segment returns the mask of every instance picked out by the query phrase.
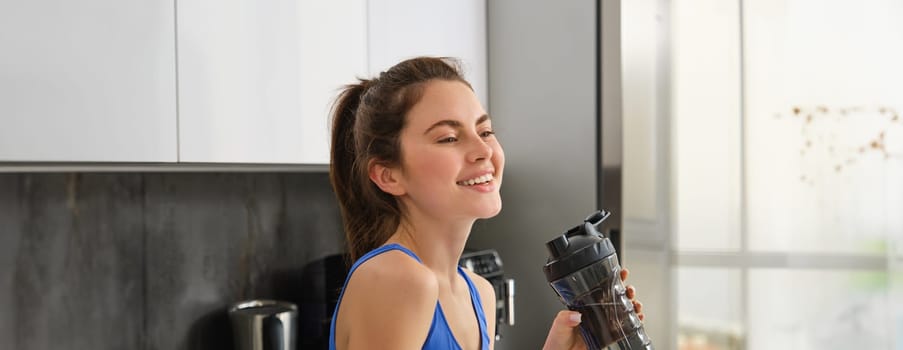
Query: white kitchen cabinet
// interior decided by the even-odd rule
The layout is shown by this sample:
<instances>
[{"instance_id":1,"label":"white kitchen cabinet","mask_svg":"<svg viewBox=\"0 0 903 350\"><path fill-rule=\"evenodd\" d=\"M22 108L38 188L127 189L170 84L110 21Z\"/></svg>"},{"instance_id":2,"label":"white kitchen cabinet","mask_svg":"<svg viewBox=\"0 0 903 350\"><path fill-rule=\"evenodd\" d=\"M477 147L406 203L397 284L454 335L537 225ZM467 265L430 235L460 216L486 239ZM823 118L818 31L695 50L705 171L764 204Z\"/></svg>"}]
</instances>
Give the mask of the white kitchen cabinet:
<instances>
[{"instance_id":1,"label":"white kitchen cabinet","mask_svg":"<svg viewBox=\"0 0 903 350\"><path fill-rule=\"evenodd\" d=\"M376 0L369 3L368 10L369 60L370 72L375 75L404 59L419 56L449 56L461 59L464 67L466 79L470 82L482 104L488 110L486 0Z\"/></svg>"},{"instance_id":2,"label":"white kitchen cabinet","mask_svg":"<svg viewBox=\"0 0 903 350\"><path fill-rule=\"evenodd\" d=\"M330 105L342 85L353 82L354 76L367 76L366 0L297 1L291 0L256 1L252 0L179 0L178 7L179 119L179 158L181 162L228 163L328 164Z\"/></svg>"},{"instance_id":3,"label":"white kitchen cabinet","mask_svg":"<svg viewBox=\"0 0 903 350\"><path fill-rule=\"evenodd\" d=\"M176 110L174 8L173 1L144 1L92 0L78 1L31 0L0 2L0 131L0 162L63 162L74 161L97 162L176 162Z\"/></svg>"},{"instance_id":4,"label":"white kitchen cabinet","mask_svg":"<svg viewBox=\"0 0 903 350\"><path fill-rule=\"evenodd\" d=\"M369 77L406 58L423 55L460 57L467 76L485 107L487 101L486 0L445 1L359 0L305 1L279 0L194 0L139 2L88 0L76 4L57 0L0 3L0 163L30 162L328 164L330 106L341 87L360 77Z\"/></svg>"}]
</instances>

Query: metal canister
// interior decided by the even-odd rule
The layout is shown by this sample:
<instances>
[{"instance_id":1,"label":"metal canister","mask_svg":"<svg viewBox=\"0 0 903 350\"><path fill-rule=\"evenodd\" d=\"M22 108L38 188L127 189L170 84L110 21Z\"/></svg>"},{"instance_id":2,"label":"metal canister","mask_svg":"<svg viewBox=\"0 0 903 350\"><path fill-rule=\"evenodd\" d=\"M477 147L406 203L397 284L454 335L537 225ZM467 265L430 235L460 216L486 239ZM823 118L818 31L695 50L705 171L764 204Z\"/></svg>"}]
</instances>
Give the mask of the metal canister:
<instances>
[{"instance_id":1,"label":"metal canister","mask_svg":"<svg viewBox=\"0 0 903 350\"><path fill-rule=\"evenodd\" d=\"M297 306L291 303L273 300L249 300L233 304L229 309L228 313L232 325L236 349L241 350L295 350L296 344L297 312Z\"/></svg>"}]
</instances>

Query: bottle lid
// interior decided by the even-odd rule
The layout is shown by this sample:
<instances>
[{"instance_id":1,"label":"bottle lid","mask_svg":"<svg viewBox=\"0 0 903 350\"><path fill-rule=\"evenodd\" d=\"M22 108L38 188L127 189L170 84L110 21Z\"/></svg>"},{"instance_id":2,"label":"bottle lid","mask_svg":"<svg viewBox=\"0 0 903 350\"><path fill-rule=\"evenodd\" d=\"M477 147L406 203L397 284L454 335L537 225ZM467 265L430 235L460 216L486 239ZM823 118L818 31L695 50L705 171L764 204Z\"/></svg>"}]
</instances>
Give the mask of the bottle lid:
<instances>
[{"instance_id":1,"label":"bottle lid","mask_svg":"<svg viewBox=\"0 0 903 350\"><path fill-rule=\"evenodd\" d=\"M563 234L546 243L546 247L549 254L548 260L543 269L549 282L557 280L614 253L614 248L609 239L605 237L595 228L611 214L607 211L600 210L587 217L582 224L571 228Z\"/></svg>"}]
</instances>

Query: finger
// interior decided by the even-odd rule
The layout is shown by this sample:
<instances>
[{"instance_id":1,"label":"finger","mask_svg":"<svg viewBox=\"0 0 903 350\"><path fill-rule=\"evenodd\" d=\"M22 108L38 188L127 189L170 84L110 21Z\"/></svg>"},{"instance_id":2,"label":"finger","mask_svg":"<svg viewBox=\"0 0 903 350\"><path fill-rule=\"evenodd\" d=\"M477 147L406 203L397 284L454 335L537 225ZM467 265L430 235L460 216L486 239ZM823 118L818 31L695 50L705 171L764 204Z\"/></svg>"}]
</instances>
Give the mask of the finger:
<instances>
[{"instance_id":1,"label":"finger","mask_svg":"<svg viewBox=\"0 0 903 350\"><path fill-rule=\"evenodd\" d=\"M641 314L642 312L643 305L641 302L637 301L633 301L633 303L634 309L637 314Z\"/></svg>"},{"instance_id":2,"label":"finger","mask_svg":"<svg viewBox=\"0 0 903 350\"><path fill-rule=\"evenodd\" d=\"M645 317L645 315L641 313L639 314L637 314L637 315L641 322L642 321L643 321Z\"/></svg>"},{"instance_id":3,"label":"finger","mask_svg":"<svg viewBox=\"0 0 903 350\"><path fill-rule=\"evenodd\" d=\"M636 291L634 286L630 285L629 284L626 288L626 295L630 300L634 300L636 296Z\"/></svg>"},{"instance_id":4,"label":"finger","mask_svg":"<svg viewBox=\"0 0 903 350\"><path fill-rule=\"evenodd\" d=\"M626 268L622 268L620 272L620 277L622 281L626 281L629 275L629 270Z\"/></svg>"},{"instance_id":5,"label":"finger","mask_svg":"<svg viewBox=\"0 0 903 350\"><path fill-rule=\"evenodd\" d=\"M574 328L581 324L582 316L579 312L566 310L561 310L556 316L550 330L550 338L553 334L559 336L567 336L571 334Z\"/></svg>"},{"instance_id":6,"label":"finger","mask_svg":"<svg viewBox=\"0 0 903 350\"><path fill-rule=\"evenodd\" d=\"M578 336L575 329L581 322L581 316L578 312L563 310L558 313L554 320L545 343L544 349L569 349L577 340Z\"/></svg>"},{"instance_id":7,"label":"finger","mask_svg":"<svg viewBox=\"0 0 903 350\"><path fill-rule=\"evenodd\" d=\"M562 310L556 316L553 326L562 326L566 328L573 328L580 324L582 320L582 315L578 312L574 311Z\"/></svg>"}]
</instances>

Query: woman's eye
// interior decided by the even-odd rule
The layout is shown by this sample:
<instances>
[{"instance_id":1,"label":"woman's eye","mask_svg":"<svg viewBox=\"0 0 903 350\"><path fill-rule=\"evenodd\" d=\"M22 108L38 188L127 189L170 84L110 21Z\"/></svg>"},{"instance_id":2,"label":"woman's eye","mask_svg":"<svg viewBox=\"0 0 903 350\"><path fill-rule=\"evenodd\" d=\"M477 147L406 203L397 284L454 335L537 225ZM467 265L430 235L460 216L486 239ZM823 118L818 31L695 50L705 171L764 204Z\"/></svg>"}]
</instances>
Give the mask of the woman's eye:
<instances>
[{"instance_id":1,"label":"woman's eye","mask_svg":"<svg viewBox=\"0 0 903 350\"><path fill-rule=\"evenodd\" d=\"M488 130L480 133L480 136L485 138L491 136L495 134L494 131L490 130Z\"/></svg>"},{"instance_id":2,"label":"woman's eye","mask_svg":"<svg viewBox=\"0 0 903 350\"><path fill-rule=\"evenodd\" d=\"M449 143L456 142L457 140L457 138L453 137L445 137L447 138L443 138L438 141L440 143Z\"/></svg>"}]
</instances>

